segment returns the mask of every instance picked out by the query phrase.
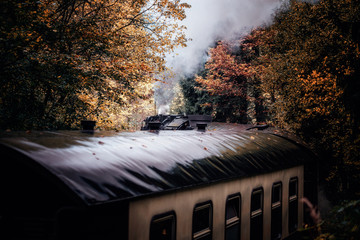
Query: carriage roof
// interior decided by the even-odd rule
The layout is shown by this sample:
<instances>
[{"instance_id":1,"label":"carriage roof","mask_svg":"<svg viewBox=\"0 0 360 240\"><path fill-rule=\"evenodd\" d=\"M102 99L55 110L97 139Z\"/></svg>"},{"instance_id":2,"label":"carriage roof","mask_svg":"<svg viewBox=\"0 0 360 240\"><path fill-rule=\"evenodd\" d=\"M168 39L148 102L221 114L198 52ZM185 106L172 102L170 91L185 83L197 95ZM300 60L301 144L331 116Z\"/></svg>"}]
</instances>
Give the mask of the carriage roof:
<instances>
[{"instance_id":1,"label":"carriage roof","mask_svg":"<svg viewBox=\"0 0 360 240\"><path fill-rule=\"evenodd\" d=\"M18 152L27 161L40 166L41 171L45 171L54 176L71 189L73 193L82 199L85 204L90 205L138 197L231 179L245 177L300 165L307 161L312 161L313 155L300 144L281 136L261 131L247 131L243 125L213 123L206 132L193 130L185 131L149 131L127 132L96 132L92 135L73 131L41 132L21 133L17 132L7 133L2 133L0 139L0 147L2 144L2 155L7 151Z\"/></svg>"}]
</instances>

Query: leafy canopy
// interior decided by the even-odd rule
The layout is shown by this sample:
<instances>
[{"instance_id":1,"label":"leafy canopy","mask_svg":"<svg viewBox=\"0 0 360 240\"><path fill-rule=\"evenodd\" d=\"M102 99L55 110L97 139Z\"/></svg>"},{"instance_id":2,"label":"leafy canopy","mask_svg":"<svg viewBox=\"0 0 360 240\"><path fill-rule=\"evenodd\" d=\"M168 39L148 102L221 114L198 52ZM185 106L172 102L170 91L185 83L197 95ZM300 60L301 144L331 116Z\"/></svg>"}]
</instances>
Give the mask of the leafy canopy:
<instances>
[{"instance_id":1,"label":"leafy canopy","mask_svg":"<svg viewBox=\"0 0 360 240\"><path fill-rule=\"evenodd\" d=\"M134 105L146 102L151 105L152 90L150 86L155 80L155 73L164 69L164 57L166 52L171 51L178 46L185 46L186 39L178 22L185 18L185 9L191 6L178 0L97 0L93 1L81 0L46 0L40 1L30 0L14 1L16 0L1 1L0 49L2 57L0 61L1 80L0 107L0 128L24 129L33 128L67 128L76 126L81 119L87 118L99 121L100 125L113 127L126 124L122 121L115 123L114 114L126 114Z\"/></svg>"}]
</instances>

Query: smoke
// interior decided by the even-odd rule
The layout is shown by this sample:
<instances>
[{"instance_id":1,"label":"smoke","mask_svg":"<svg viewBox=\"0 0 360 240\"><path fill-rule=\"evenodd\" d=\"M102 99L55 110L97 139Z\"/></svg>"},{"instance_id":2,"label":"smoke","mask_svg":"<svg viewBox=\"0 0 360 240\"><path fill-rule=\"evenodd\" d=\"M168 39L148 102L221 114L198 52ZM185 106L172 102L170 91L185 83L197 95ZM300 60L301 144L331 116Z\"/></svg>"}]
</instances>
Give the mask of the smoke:
<instances>
[{"instance_id":1,"label":"smoke","mask_svg":"<svg viewBox=\"0 0 360 240\"><path fill-rule=\"evenodd\" d=\"M272 13L280 4L283 0L186 0L192 7L187 10L187 18L181 23L187 27L186 36L191 39L186 48L177 49L174 54L167 56L168 66L173 68L175 72L180 70L186 75L194 73L206 58L206 53L209 47L213 45L218 40L224 39L228 40L236 38L247 32L252 28L263 24L270 21Z\"/></svg>"},{"instance_id":2,"label":"smoke","mask_svg":"<svg viewBox=\"0 0 360 240\"><path fill-rule=\"evenodd\" d=\"M175 74L175 76L164 79L168 84L158 83L155 86L155 99L157 106L164 106L168 107L174 94L173 88L182 76L190 76L196 73L206 60L209 47L213 46L219 40L230 40L238 38L246 33L254 27L270 22L272 13L279 7L282 2L288 0L182 0L188 3L193 7L187 10L187 18L181 24L187 27L186 36L191 39L188 43L186 48L179 48L172 54L168 55L166 59L167 65Z\"/></svg>"}]
</instances>

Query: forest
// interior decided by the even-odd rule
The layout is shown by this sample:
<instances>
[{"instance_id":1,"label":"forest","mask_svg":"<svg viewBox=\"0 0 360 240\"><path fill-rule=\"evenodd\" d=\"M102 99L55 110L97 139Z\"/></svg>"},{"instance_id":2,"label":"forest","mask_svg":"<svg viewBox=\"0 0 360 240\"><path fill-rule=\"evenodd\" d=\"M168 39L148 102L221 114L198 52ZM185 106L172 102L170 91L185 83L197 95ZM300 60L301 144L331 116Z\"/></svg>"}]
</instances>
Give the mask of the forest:
<instances>
[{"instance_id":1,"label":"forest","mask_svg":"<svg viewBox=\"0 0 360 240\"><path fill-rule=\"evenodd\" d=\"M259 124L268 124L294 133L302 138L320 157L320 180L325 186L328 198L335 204L342 203L341 207L334 209L334 218L323 227L337 232L339 240L344 229L348 229L346 238L359 237L360 204L360 117L360 0L322 0L314 1L286 0L274 14L271 23L255 28L233 40L218 39L209 50L207 60L197 73L183 78L176 87L170 113L210 114L214 121ZM8 0L0 2L0 75L0 130L29 130L77 129L83 119L95 120L100 129L138 129L144 117L155 114L153 83L161 81L158 74L166 70L165 55L180 46L185 47L187 41L181 21L186 17L185 10L191 6L179 0L20 0ZM324 233L317 239L329 239L332 234Z\"/></svg>"}]
</instances>

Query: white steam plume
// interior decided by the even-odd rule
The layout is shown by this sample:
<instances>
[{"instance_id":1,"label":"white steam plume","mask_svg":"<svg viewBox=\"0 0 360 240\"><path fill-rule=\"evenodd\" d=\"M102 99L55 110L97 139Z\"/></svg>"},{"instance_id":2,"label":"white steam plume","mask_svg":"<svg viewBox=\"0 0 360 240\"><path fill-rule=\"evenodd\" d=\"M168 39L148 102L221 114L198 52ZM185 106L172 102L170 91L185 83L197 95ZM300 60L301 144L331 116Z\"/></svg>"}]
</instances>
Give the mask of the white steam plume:
<instances>
[{"instance_id":1,"label":"white steam plume","mask_svg":"<svg viewBox=\"0 0 360 240\"><path fill-rule=\"evenodd\" d=\"M216 41L225 39L229 40L237 38L244 34L252 28L269 22L274 11L283 2L289 0L182 0L188 3L193 7L187 10L187 18L181 24L187 26L186 37L193 40L188 42L187 48L179 48L172 54L167 57L167 65L175 73L175 77L167 77L163 80L168 84L158 83L155 86L155 99L157 106L169 106L173 95L173 87L178 80L183 76L188 76L195 73L205 61L209 47L213 46Z\"/></svg>"},{"instance_id":2,"label":"white steam plume","mask_svg":"<svg viewBox=\"0 0 360 240\"><path fill-rule=\"evenodd\" d=\"M232 39L241 35L252 27L256 27L269 21L273 12L284 0L184 0L193 6L187 12L187 18L181 23L187 27L186 36L192 39L186 48L181 48L176 51L177 56L172 55L167 58L168 66L172 67L176 73L180 69L185 74L190 74L197 70L198 66L204 59L205 54L209 47L214 44L217 40L226 39Z\"/></svg>"}]
</instances>

